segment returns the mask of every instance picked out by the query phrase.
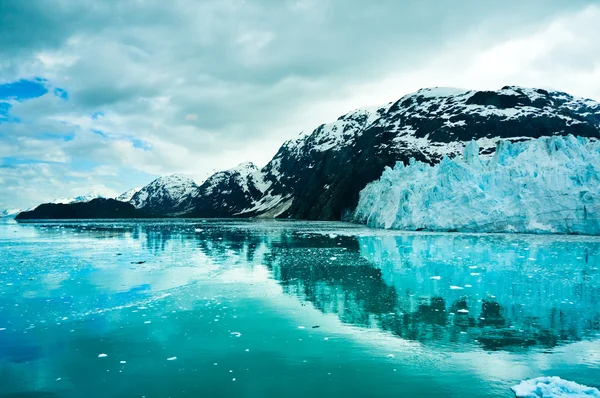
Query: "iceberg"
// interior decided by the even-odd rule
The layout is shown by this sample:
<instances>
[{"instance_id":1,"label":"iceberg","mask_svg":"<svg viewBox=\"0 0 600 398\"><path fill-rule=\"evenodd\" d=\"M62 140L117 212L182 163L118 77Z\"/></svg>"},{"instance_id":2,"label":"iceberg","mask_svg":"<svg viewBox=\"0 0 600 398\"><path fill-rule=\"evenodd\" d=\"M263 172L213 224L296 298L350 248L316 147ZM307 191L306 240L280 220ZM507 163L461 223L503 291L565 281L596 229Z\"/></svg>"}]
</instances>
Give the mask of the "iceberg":
<instances>
[{"instance_id":1,"label":"iceberg","mask_svg":"<svg viewBox=\"0 0 600 398\"><path fill-rule=\"evenodd\" d=\"M394 168L387 167L379 179L369 184L360 192L358 206L352 214L353 220L374 227L389 229L476 232L559 233L572 234L600 234L600 141L571 136L555 136L520 142L499 141L493 157L480 156L478 144L474 140L466 145L463 156L452 159L445 157L436 166L410 159L409 166L397 161Z\"/></svg>"},{"instance_id":2,"label":"iceberg","mask_svg":"<svg viewBox=\"0 0 600 398\"><path fill-rule=\"evenodd\" d=\"M581 385L571 381L564 380L558 377L542 377L534 379L523 381L518 385L511 388L517 398L560 398L591 397L600 398L600 391L596 388Z\"/></svg>"}]
</instances>

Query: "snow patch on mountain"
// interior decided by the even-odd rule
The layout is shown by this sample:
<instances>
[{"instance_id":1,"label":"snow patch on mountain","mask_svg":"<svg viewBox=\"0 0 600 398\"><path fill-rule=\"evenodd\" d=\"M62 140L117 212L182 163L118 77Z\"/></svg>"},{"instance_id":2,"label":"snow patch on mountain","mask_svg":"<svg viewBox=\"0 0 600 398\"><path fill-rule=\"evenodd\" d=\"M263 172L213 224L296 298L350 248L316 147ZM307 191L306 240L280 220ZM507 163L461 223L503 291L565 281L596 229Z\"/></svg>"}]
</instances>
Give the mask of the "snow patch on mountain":
<instances>
[{"instance_id":1,"label":"snow patch on mountain","mask_svg":"<svg viewBox=\"0 0 600 398\"><path fill-rule=\"evenodd\" d=\"M244 162L233 168L216 173L210 177L201 185L202 189L200 195L208 196L214 194L216 189L229 179L233 179L244 192L250 192L250 187L252 186L262 192L263 192L268 188L268 184L266 184L260 171L257 166L250 162Z\"/></svg>"},{"instance_id":2,"label":"snow patch on mountain","mask_svg":"<svg viewBox=\"0 0 600 398\"><path fill-rule=\"evenodd\" d=\"M179 206L182 202L196 193L198 187L190 177L178 174L168 176L160 177L144 187L134 194L129 202L138 209L142 209L150 213L167 213Z\"/></svg>"},{"instance_id":3,"label":"snow patch on mountain","mask_svg":"<svg viewBox=\"0 0 600 398\"><path fill-rule=\"evenodd\" d=\"M600 141L570 136L564 137L547 137L524 142L499 141L493 157L488 159L479 156L479 147L474 140L466 146L463 157L452 160L446 157L436 166L412 160L408 167L399 161L394 168L386 168L380 179L367 185L360 193L358 205L353 216L354 220L375 227L390 229L447 231L600 234Z\"/></svg>"},{"instance_id":4,"label":"snow patch on mountain","mask_svg":"<svg viewBox=\"0 0 600 398\"><path fill-rule=\"evenodd\" d=\"M142 189L143 188L137 187L129 190L114 198L115 199L124 202L130 202L134 195Z\"/></svg>"},{"instance_id":5,"label":"snow patch on mountain","mask_svg":"<svg viewBox=\"0 0 600 398\"><path fill-rule=\"evenodd\" d=\"M0 218L14 218L17 214L21 212L23 210L17 209L7 209L0 212Z\"/></svg>"},{"instance_id":6,"label":"snow patch on mountain","mask_svg":"<svg viewBox=\"0 0 600 398\"><path fill-rule=\"evenodd\" d=\"M312 150L321 152L329 150L335 150L356 138L356 135L373 124L384 114L391 104L391 103L381 106L367 107L354 110L340 117L332 123L322 124L309 134L305 133L301 133L299 138L288 141L283 145L298 154L304 150Z\"/></svg>"},{"instance_id":7,"label":"snow patch on mountain","mask_svg":"<svg viewBox=\"0 0 600 398\"><path fill-rule=\"evenodd\" d=\"M103 198L105 197L101 194L97 193L89 193L87 194L78 196L71 198L59 198L54 200L48 203L55 204L67 204L87 202L97 198Z\"/></svg>"}]
</instances>

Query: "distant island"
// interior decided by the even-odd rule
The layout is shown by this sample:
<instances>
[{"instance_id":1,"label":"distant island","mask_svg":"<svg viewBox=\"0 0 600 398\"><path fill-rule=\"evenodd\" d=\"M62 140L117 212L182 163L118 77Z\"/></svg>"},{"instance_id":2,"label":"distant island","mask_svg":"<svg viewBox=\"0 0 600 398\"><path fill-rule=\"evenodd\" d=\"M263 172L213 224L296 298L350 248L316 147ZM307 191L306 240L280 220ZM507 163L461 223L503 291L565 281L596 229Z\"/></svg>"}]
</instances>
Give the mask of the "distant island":
<instances>
[{"instance_id":1,"label":"distant island","mask_svg":"<svg viewBox=\"0 0 600 398\"><path fill-rule=\"evenodd\" d=\"M55 204L51 203L43 204L30 211L25 211L18 214L15 219L19 221L28 220L69 219L113 219L136 218L149 218L148 214L135 208L132 204L123 202L113 199L96 198L88 202L84 202L65 204Z\"/></svg>"}]
</instances>

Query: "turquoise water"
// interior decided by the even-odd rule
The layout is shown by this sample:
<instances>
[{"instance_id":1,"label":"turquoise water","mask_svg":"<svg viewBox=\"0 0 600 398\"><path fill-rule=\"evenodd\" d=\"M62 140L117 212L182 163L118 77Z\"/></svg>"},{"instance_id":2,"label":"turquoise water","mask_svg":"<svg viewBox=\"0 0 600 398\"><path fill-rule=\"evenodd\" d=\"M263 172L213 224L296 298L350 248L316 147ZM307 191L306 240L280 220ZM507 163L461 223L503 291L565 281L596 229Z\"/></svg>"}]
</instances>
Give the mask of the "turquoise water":
<instances>
[{"instance_id":1,"label":"turquoise water","mask_svg":"<svg viewBox=\"0 0 600 398\"><path fill-rule=\"evenodd\" d=\"M350 224L277 221L181 221L79 222L32 224L0 223L0 397L424 397L511 397L510 387L525 379L551 374L598 388L600 377L600 239L592 237L397 233L372 230Z\"/></svg>"}]
</instances>

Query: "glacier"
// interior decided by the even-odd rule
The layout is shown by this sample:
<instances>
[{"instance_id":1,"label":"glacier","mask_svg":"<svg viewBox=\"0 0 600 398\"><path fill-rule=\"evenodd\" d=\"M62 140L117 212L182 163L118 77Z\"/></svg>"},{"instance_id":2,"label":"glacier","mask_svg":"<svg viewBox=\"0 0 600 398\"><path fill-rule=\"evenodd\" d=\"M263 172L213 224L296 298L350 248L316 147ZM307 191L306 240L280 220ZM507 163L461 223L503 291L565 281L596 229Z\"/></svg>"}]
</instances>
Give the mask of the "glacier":
<instances>
[{"instance_id":1,"label":"glacier","mask_svg":"<svg viewBox=\"0 0 600 398\"><path fill-rule=\"evenodd\" d=\"M410 159L409 166L397 161L394 168L387 167L379 179L367 185L359 194L359 202L351 217L354 221L384 229L477 232L559 233L572 234L600 234L600 141L569 135L546 137L521 142L499 141L493 156L480 156L478 144L473 140L465 146L463 156L452 159L445 157L436 166Z\"/></svg>"},{"instance_id":2,"label":"glacier","mask_svg":"<svg viewBox=\"0 0 600 398\"><path fill-rule=\"evenodd\" d=\"M542 377L534 379L522 381L518 386L511 387L517 398L560 398L591 397L600 398L600 391L596 388L578 384L574 382L562 379L558 377Z\"/></svg>"}]
</instances>

